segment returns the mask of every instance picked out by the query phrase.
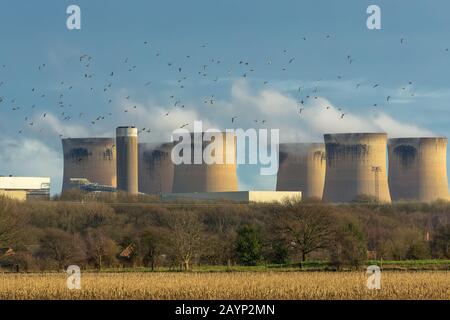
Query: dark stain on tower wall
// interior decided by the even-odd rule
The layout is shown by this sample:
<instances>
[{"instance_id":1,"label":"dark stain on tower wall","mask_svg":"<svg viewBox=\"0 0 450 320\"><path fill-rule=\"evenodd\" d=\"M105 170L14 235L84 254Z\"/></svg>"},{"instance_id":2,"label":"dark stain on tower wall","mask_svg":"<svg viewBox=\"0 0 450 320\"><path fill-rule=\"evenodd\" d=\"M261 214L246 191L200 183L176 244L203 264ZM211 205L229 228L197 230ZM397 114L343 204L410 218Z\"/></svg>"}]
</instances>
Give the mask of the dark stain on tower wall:
<instances>
[{"instance_id":1,"label":"dark stain on tower wall","mask_svg":"<svg viewBox=\"0 0 450 320\"><path fill-rule=\"evenodd\" d=\"M400 145L394 148L394 152L395 156L399 158L400 162L403 167L408 167L414 162L416 158L418 153L416 148L410 145Z\"/></svg>"},{"instance_id":2,"label":"dark stain on tower wall","mask_svg":"<svg viewBox=\"0 0 450 320\"><path fill-rule=\"evenodd\" d=\"M329 166L331 166L333 161L345 158L346 159L350 159L354 160L356 159L360 159L369 155L369 146L366 144L349 144L331 143L326 144L327 164Z\"/></svg>"},{"instance_id":3,"label":"dark stain on tower wall","mask_svg":"<svg viewBox=\"0 0 450 320\"><path fill-rule=\"evenodd\" d=\"M112 161L110 160L115 160L114 157L113 150L110 148L106 148L106 149L103 156L104 156L104 159L107 160Z\"/></svg>"},{"instance_id":4,"label":"dark stain on tower wall","mask_svg":"<svg viewBox=\"0 0 450 320\"><path fill-rule=\"evenodd\" d=\"M81 161L86 158L87 158L93 154L86 148L72 148L69 153L66 154L66 159L70 159L73 161Z\"/></svg>"},{"instance_id":5,"label":"dark stain on tower wall","mask_svg":"<svg viewBox=\"0 0 450 320\"><path fill-rule=\"evenodd\" d=\"M167 160L170 155L169 152L158 150L152 150L150 151L145 151L143 156L146 166L150 169L154 169L157 165L161 165L163 161Z\"/></svg>"}]
</instances>

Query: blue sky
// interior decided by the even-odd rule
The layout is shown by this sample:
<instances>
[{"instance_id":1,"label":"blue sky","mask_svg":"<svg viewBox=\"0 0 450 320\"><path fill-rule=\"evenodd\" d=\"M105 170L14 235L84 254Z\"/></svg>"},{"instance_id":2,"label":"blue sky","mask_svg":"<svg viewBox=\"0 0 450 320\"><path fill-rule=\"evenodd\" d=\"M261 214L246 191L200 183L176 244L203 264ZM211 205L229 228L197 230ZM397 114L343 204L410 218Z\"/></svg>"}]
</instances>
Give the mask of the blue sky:
<instances>
[{"instance_id":1,"label":"blue sky","mask_svg":"<svg viewBox=\"0 0 450 320\"><path fill-rule=\"evenodd\" d=\"M139 136L141 140L153 142L167 140L172 130L186 123L201 119L218 128L255 127L281 128L281 139L293 141L319 141L324 132L361 131L386 131L391 136L450 135L449 117L450 87L450 38L450 3L444 0L426 1L365 1L361 0L269 1L204 0L182 1L117 1L3 0L0 4L0 98L0 174L53 176L53 193L60 191L62 168L60 137L97 136L112 136L117 125L134 124L141 128L150 128L153 132ZM271 189L274 185L274 177L261 177L253 167L240 167L239 172L241 189ZM69 31L66 27L66 7L71 4L80 5L82 13L82 31ZM368 30L366 9L370 3L380 5L382 15L382 30ZM92 58L79 60L84 53ZM231 123L232 116L238 116L236 123ZM305 108L301 115L296 111Z\"/></svg>"}]
</instances>

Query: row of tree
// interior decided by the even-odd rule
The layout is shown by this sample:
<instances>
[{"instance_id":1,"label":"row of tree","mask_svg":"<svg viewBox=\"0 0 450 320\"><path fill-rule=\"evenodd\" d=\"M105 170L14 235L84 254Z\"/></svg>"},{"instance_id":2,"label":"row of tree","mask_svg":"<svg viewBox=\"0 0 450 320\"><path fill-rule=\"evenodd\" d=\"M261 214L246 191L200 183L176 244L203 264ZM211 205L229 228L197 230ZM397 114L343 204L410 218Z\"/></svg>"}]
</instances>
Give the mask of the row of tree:
<instances>
[{"instance_id":1,"label":"row of tree","mask_svg":"<svg viewBox=\"0 0 450 320\"><path fill-rule=\"evenodd\" d=\"M59 201L22 203L0 198L0 261L1 267L22 270L60 270L71 264L76 264L86 268L135 267L189 269L194 265L244 265L302 263L307 260L321 260L336 268L344 266L360 266L369 257L395 260L437 258L450 258L450 203L378 205L380 204L354 204L335 206L318 203L288 203L281 205L251 205L223 203L219 205L164 203L104 203L96 201L82 203Z\"/></svg>"}]
</instances>

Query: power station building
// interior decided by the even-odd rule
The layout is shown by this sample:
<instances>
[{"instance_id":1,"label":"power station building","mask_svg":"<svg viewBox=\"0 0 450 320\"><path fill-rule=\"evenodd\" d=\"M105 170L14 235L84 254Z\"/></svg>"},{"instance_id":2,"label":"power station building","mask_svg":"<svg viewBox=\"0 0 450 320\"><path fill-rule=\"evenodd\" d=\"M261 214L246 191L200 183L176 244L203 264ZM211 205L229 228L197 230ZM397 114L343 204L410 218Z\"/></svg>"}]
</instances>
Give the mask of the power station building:
<instances>
[{"instance_id":1,"label":"power station building","mask_svg":"<svg viewBox=\"0 0 450 320\"><path fill-rule=\"evenodd\" d=\"M138 132L136 127L128 126L126 127L117 127L116 132L117 158L117 188L119 191L123 191L129 194L138 194Z\"/></svg>"},{"instance_id":2,"label":"power station building","mask_svg":"<svg viewBox=\"0 0 450 320\"><path fill-rule=\"evenodd\" d=\"M375 197L378 201L385 202L391 202L387 178L386 160L387 140L387 134L383 133L348 133L344 134L324 134L326 153L326 170L323 200L329 202L350 202L363 195Z\"/></svg>"},{"instance_id":3,"label":"power station building","mask_svg":"<svg viewBox=\"0 0 450 320\"><path fill-rule=\"evenodd\" d=\"M138 161L138 178L139 192L149 194L156 194L171 193L172 191L174 172L174 166L171 158L171 154L173 146L173 143L138 143L138 150L139 154Z\"/></svg>"},{"instance_id":4,"label":"power station building","mask_svg":"<svg viewBox=\"0 0 450 320\"><path fill-rule=\"evenodd\" d=\"M446 163L447 159L447 138L440 137L420 138L400 138L387 140L387 133L358 133L324 134L324 143L285 143L279 145L279 167L275 194L251 191L238 192L237 161L237 142L235 133L194 133L188 134L186 140L164 143L138 143L138 131L134 126L116 128L116 138L90 138L62 139L64 158L63 191L74 188L78 188L90 192L113 192L117 190L132 194L142 193L163 195L166 200L187 198L201 200L225 199L241 202L277 201L286 196L293 196L297 199L317 198L332 203L351 202L362 196L370 196L381 202L388 202L401 200L428 202L439 199L449 199ZM47 180L14 180L10 177L0 177L0 194L22 199L49 194L45 186ZM33 185L41 181L43 187ZM184 159L181 163L173 159Z\"/></svg>"},{"instance_id":5,"label":"power station building","mask_svg":"<svg viewBox=\"0 0 450 320\"><path fill-rule=\"evenodd\" d=\"M279 145L279 166L276 189L278 191L302 191L302 198L313 198L322 199L325 177L326 166L325 145L322 143L284 143Z\"/></svg>"},{"instance_id":6,"label":"power station building","mask_svg":"<svg viewBox=\"0 0 450 320\"><path fill-rule=\"evenodd\" d=\"M415 201L428 202L439 199L448 199L448 185L446 163L447 138L431 137L429 138L404 138L390 139L388 145L389 167L389 184L392 200L410 200Z\"/></svg>"},{"instance_id":7,"label":"power station building","mask_svg":"<svg viewBox=\"0 0 450 320\"><path fill-rule=\"evenodd\" d=\"M214 150L214 154L208 152L211 143L216 143L216 141L203 141L206 133L192 133L191 138L189 142L184 141L176 142L174 148L184 148L184 150L191 150L191 154L189 163L174 164L174 168L173 193L211 192L221 192L238 191L238 186L236 152L236 138L235 134L229 133L221 133L222 141L222 148ZM196 164L194 158L195 150L200 150L204 156L200 163ZM219 159L221 163L208 163L212 158ZM195 135L199 136L200 142L198 142ZM184 156L180 153L179 156Z\"/></svg>"},{"instance_id":8,"label":"power station building","mask_svg":"<svg viewBox=\"0 0 450 320\"><path fill-rule=\"evenodd\" d=\"M17 200L23 201L28 200L50 200L50 183L51 179L48 177L14 177L10 176L6 177L0 176L0 196L3 196Z\"/></svg>"},{"instance_id":9,"label":"power station building","mask_svg":"<svg viewBox=\"0 0 450 320\"><path fill-rule=\"evenodd\" d=\"M244 203L272 203L295 202L301 201L302 196L301 192L297 191L235 191L231 192L208 192L204 193L200 192L190 193L182 193L162 194L162 200L167 201L199 201L203 202L218 201Z\"/></svg>"},{"instance_id":10,"label":"power station building","mask_svg":"<svg viewBox=\"0 0 450 320\"><path fill-rule=\"evenodd\" d=\"M74 139L62 139L62 143L64 160L63 185L63 192L73 187L71 184L71 179L87 179L93 183L97 183L101 185L116 187L116 146L115 139L111 138L76 138Z\"/></svg>"}]
</instances>

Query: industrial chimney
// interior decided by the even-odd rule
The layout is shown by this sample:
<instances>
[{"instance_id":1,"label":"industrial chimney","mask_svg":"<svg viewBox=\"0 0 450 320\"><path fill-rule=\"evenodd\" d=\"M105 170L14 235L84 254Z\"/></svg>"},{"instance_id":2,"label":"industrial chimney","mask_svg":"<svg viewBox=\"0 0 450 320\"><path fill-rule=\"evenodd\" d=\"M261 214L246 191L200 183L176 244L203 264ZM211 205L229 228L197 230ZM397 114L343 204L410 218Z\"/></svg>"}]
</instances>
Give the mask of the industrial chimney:
<instances>
[{"instance_id":1,"label":"industrial chimney","mask_svg":"<svg viewBox=\"0 0 450 320\"><path fill-rule=\"evenodd\" d=\"M138 194L138 137L137 128L133 127L117 127L116 132L117 158L117 189L131 194Z\"/></svg>"},{"instance_id":2,"label":"industrial chimney","mask_svg":"<svg viewBox=\"0 0 450 320\"><path fill-rule=\"evenodd\" d=\"M171 157L171 152L173 147L173 143L139 143L138 147L139 155L139 163L138 167L139 177L139 192L150 194L162 194L171 193L172 189L174 172L174 166Z\"/></svg>"},{"instance_id":3,"label":"industrial chimney","mask_svg":"<svg viewBox=\"0 0 450 320\"><path fill-rule=\"evenodd\" d=\"M62 143L64 160L63 185L62 190L63 192L71 188L70 179L87 179L92 183L96 183L107 186L116 187L116 150L114 138L75 138L71 139L62 139Z\"/></svg>"},{"instance_id":4,"label":"industrial chimney","mask_svg":"<svg viewBox=\"0 0 450 320\"><path fill-rule=\"evenodd\" d=\"M408 200L425 202L429 202L438 199L448 199L448 186L446 164L446 158L447 138L432 137L428 138L404 138L390 139L388 145L389 167L389 184L392 200Z\"/></svg>"},{"instance_id":5,"label":"industrial chimney","mask_svg":"<svg viewBox=\"0 0 450 320\"><path fill-rule=\"evenodd\" d=\"M322 199L324 185L326 164L325 151L325 145L322 143L282 143L279 147L279 168L277 178L277 191L302 191L302 198L315 198Z\"/></svg>"},{"instance_id":6,"label":"industrial chimney","mask_svg":"<svg viewBox=\"0 0 450 320\"><path fill-rule=\"evenodd\" d=\"M214 192L237 191L238 185L236 159L236 136L232 133L220 133L222 144L222 150L215 150L214 157L221 160L223 164L207 164L204 158L201 164L195 164L194 159L194 152L191 153L191 163L174 164L174 172L173 193L206 192ZM195 135L199 135L200 141L199 149L203 153L213 141L203 141L205 133L191 133L191 141L187 147L194 151L196 148ZM233 159L232 163L227 163L227 159ZM182 140L174 145L178 145L178 143L185 144Z\"/></svg>"},{"instance_id":7,"label":"industrial chimney","mask_svg":"<svg viewBox=\"0 0 450 320\"><path fill-rule=\"evenodd\" d=\"M387 180L386 163L387 134L383 133L349 133L347 134L324 134L326 153L326 173L323 200L330 202L350 202L362 195L371 196L382 202L391 202Z\"/></svg>"}]
</instances>

